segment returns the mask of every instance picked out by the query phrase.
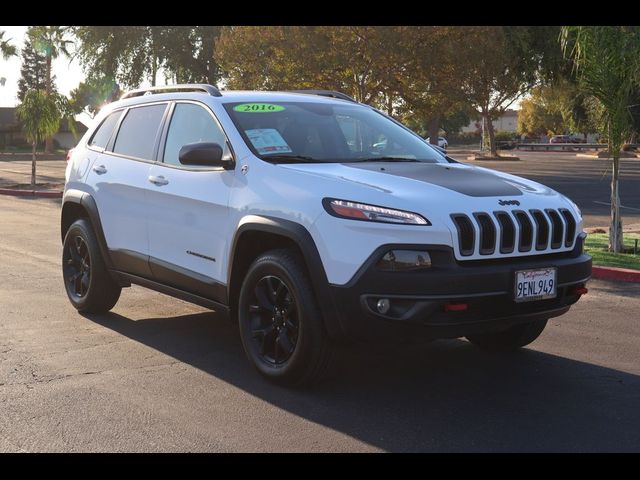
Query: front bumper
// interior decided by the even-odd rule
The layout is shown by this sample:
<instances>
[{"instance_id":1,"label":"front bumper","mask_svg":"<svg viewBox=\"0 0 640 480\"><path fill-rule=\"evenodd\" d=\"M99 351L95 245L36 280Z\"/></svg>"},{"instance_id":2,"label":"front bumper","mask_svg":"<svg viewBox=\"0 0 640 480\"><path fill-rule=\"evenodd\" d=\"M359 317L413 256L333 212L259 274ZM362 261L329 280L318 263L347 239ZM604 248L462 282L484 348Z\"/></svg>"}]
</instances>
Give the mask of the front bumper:
<instances>
[{"instance_id":1,"label":"front bumper","mask_svg":"<svg viewBox=\"0 0 640 480\"><path fill-rule=\"evenodd\" d=\"M330 287L342 331L348 338L371 339L421 335L432 338L453 338L507 328L513 324L562 315L581 297L576 288L584 286L591 276L591 257L583 253L584 236L580 236L573 251L556 254L503 259L459 262L455 260L453 249L440 245L385 245L377 249L347 285ZM545 268L554 266L557 270L557 298L520 303L513 301L515 270ZM376 268L376 263L389 249L405 249L428 250L432 260L432 267L426 270L403 272L385 272ZM391 308L384 316L376 308L377 301L384 298L390 299ZM446 305L463 303L467 305L465 311L448 311Z\"/></svg>"}]
</instances>

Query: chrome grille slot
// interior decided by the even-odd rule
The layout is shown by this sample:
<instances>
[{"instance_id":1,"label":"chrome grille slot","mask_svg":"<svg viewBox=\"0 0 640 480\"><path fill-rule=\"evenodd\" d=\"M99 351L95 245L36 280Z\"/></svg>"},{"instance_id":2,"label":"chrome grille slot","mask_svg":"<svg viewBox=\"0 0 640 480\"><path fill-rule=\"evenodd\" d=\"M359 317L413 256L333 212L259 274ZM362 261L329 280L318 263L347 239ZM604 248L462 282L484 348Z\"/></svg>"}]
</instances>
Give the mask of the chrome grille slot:
<instances>
[{"instance_id":1,"label":"chrome grille slot","mask_svg":"<svg viewBox=\"0 0 640 480\"><path fill-rule=\"evenodd\" d=\"M549 243L549 223L546 218L542 211L534 209L529 210L536 224L536 233L537 231L535 246L536 250L545 250Z\"/></svg>"},{"instance_id":2,"label":"chrome grille slot","mask_svg":"<svg viewBox=\"0 0 640 480\"><path fill-rule=\"evenodd\" d=\"M569 210L563 208L558 210L562 215L565 221L567 228L565 240L565 247L569 247L573 245L575 237L576 229L576 222L573 216Z\"/></svg>"},{"instance_id":3,"label":"chrome grille slot","mask_svg":"<svg viewBox=\"0 0 640 480\"><path fill-rule=\"evenodd\" d=\"M553 249L561 248L562 244L564 235L564 225L562 220L558 212L552 209L544 209L550 219L552 224L551 247Z\"/></svg>"},{"instance_id":4,"label":"chrome grille slot","mask_svg":"<svg viewBox=\"0 0 640 480\"><path fill-rule=\"evenodd\" d=\"M473 214L478 224L480 230L479 249L479 253L482 255L490 255L495 251L496 237L496 228L489 214L482 212L475 212Z\"/></svg>"},{"instance_id":5,"label":"chrome grille slot","mask_svg":"<svg viewBox=\"0 0 640 480\"><path fill-rule=\"evenodd\" d=\"M515 225L510 215L504 211L495 211L494 214L500 226L501 233L500 238L500 253L512 253L515 246Z\"/></svg>"},{"instance_id":6,"label":"chrome grille slot","mask_svg":"<svg viewBox=\"0 0 640 480\"><path fill-rule=\"evenodd\" d=\"M473 254L475 242L475 230L469 217L464 214L452 214L451 217L457 229L460 253L464 256L469 256Z\"/></svg>"},{"instance_id":7,"label":"chrome grille slot","mask_svg":"<svg viewBox=\"0 0 640 480\"><path fill-rule=\"evenodd\" d=\"M518 224L520 236L518 248L518 252L524 252L532 250L533 238L533 225L528 215L524 211L520 210L514 210L513 214Z\"/></svg>"}]
</instances>

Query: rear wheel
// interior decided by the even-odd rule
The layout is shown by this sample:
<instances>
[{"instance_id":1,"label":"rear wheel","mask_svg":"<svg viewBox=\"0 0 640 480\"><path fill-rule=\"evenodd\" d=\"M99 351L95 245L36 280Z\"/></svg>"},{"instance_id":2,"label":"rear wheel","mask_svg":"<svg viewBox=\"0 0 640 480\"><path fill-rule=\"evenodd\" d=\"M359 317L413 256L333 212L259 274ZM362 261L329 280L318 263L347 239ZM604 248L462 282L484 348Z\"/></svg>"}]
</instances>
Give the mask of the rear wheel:
<instances>
[{"instance_id":1,"label":"rear wheel","mask_svg":"<svg viewBox=\"0 0 640 480\"><path fill-rule=\"evenodd\" d=\"M114 282L105 266L96 238L90 223L85 219L79 219L73 223L67 232L64 239L62 264L63 268L63 275L66 292L71 303L79 312L94 313L103 313L109 311L118 301L122 288Z\"/></svg>"},{"instance_id":2,"label":"rear wheel","mask_svg":"<svg viewBox=\"0 0 640 480\"><path fill-rule=\"evenodd\" d=\"M480 348L493 351L506 351L513 350L528 345L538 338L546 326L548 320L546 319L536 321L513 326L509 329L504 331L473 335L466 337L471 343Z\"/></svg>"},{"instance_id":3,"label":"rear wheel","mask_svg":"<svg viewBox=\"0 0 640 480\"><path fill-rule=\"evenodd\" d=\"M244 280L239 297L238 316L242 341L247 356L260 373L270 380L281 384L300 385L316 383L323 377L328 367L333 350L325 331L321 315L302 259L295 252L288 250L272 250L258 257L250 267Z\"/></svg>"}]
</instances>

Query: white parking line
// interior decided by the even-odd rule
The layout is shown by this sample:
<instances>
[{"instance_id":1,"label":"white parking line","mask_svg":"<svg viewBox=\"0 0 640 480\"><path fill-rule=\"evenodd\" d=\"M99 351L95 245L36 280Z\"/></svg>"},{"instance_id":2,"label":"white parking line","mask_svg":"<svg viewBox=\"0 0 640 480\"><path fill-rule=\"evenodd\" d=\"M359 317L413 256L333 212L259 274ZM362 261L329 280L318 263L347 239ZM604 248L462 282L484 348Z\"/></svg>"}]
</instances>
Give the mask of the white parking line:
<instances>
[{"instance_id":1,"label":"white parking line","mask_svg":"<svg viewBox=\"0 0 640 480\"><path fill-rule=\"evenodd\" d=\"M640 213L640 208L637 208L620 205L620 208L631 209L629 210L639 211ZM610 206L610 203L606 202L597 201L593 201L593 203L595 203L603 205Z\"/></svg>"}]
</instances>

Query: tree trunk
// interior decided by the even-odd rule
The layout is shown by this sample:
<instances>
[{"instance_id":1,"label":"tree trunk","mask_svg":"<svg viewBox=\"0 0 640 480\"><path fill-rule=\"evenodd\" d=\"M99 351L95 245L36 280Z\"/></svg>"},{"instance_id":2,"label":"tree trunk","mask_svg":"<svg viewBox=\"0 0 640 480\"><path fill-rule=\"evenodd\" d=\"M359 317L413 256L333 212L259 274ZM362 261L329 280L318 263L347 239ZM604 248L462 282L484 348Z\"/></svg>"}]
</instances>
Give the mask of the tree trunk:
<instances>
[{"instance_id":1,"label":"tree trunk","mask_svg":"<svg viewBox=\"0 0 640 480\"><path fill-rule=\"evenodd\" d=\"M485 121L486 128L488 135L489 144L490 156L494 157L498 156L497 151L495 140L495 136L494 127L492 123L492 119L488 113L483 113L484 123Z\"/></svg>"},{"instance_id":2,"label":"tree trunk","mask_svg":"<svg viewBox=\"0 0 640 480\"><path fill-rule=\"evenodd\" d=\"M438 145L439 132L440 116L436 115L436 116L431 118L427 123L430 141L430 144L434 145Z\"/></svg>"},{"instance_id":3,"label":"tree trunk","mask_svg":"<svg viewBox=\"0 0 640 480\"><path fill-rule=\"evenodd\" d=\"M619 164L619 151L613 152L613 167L611 185L611 221L609 233L609 251L617 253L622 252L623 248L622 220L620 216L619 181L618 183L620 165Z\"/></svg>"},{"instance_id":4,"label":"tree trunk","mask_svg":"<svg viewBox=\"0 0 640 480\"><path fill-rule=\"evenodd\" d=\"M52 90L52 58L49 53L46 57L46 72L45 85L46 89L45 92L47 97L51 96ZM53 150L53 139L54 138L50 137L45 139L45 152L50 154Z\"/></svg>"},{"instance_id":5,"label":"tree trunk","mask_svg":"<svg viewBox=\"0 0 640 480\"><path fill-rule=\"evenodd\" d=\"M32 162L31 183L31 187L35 189L36 181L36 148L37 142L34 140L32 144Z\"/></svg>"},{"instance_id":6,"label":"tree trunk","mask_svg":"<svg viewBox=\"0 0 640 480\"><path fill-rule=\"evenodd\" d=\"M151 85L152 87L156 86L157 66L157 58L154 54L152 61L152 72Z\"/></svg>"}]
</instances>

